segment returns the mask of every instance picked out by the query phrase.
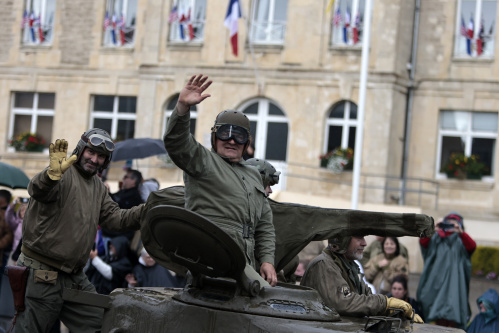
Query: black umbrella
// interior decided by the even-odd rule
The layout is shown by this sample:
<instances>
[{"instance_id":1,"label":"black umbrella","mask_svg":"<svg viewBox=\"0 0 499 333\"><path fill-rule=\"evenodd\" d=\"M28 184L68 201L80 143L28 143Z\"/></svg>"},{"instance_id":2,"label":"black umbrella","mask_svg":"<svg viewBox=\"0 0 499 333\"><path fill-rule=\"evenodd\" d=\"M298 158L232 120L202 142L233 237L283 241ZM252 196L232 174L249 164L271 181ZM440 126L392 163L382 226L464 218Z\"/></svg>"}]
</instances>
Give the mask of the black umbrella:
<instances>
[{"instance_id":1,"label":"black umbrella","mask_svg":"<svg viewBox=\"0 0 499 333\"><path fill-rule=\"evenodd\" d=\"M167 153L162 140L161 139L143 138L134 138L121 141L116 143L115 148L112 155L112 161L116 161L138 159Z\"/></svg>"},{"instance_id":2,"label":"black umbrella","mask_svg":"<svg viewBox=\"0 0 499 333\"><path fill-rule=\"evenodd\" d=\"M8 164L0 162L0 185L12 188L12 189L21 188L26 189L28 186L30 180L22 170L18 168Z\"/></svg>"}]
</instances>

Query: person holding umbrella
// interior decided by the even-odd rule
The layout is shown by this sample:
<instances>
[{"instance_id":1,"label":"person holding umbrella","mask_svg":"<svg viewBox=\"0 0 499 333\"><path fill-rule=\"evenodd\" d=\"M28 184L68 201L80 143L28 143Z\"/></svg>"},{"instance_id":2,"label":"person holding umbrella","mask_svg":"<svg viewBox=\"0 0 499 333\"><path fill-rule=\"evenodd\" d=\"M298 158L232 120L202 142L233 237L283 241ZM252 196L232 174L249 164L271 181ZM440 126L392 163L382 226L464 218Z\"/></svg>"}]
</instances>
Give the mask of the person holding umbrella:
<instances>
[{"instance_id":1,"label":"person holding umbrella","mask_svg":"<svg viewBox=\"0 0 499 333\"><path fill-rule=\"evenodd\" d=\"M164 145L174 163L184 171L185 193L185 207L209 219L219 226L235 240L245 255L247 264L244 272L259 281L261 286L277 285L277 275L274 267L275 245L275 233L272 221L272 213L260 175L256 168L246 163L242 157L250 143L250 121L242 112L233 110L222 111L217 116L212 130L211 151L196 141L190 133L190 107L201 102L211 95L202 93L213 83L201 74L192 76L180 93L177 104L169 120L164 137Z\"/></svg>"},{"instance_id":2,"label":"person holding umbrella","mask_svg":"<svg viewBox=\"0 0 499 333\"><path fill-rule=\"evenodd\" d=\"M95 128L85 132L81 137L71 157L67 159L68 144L66 140L56 140L49 148L50 165L32 178L28 186L28 192L31 196L30 203L25 214L23 226L23 244L17 265L30 267L26 288L25 311L18 313L16 332L45 332L49 330L58 317L72 332L92 332L99 331L102 325L103 309L64 301L62 297L63 289L76 285L80 290L95 293L95 287L90 283L83 270L93 246L98 225L113 230L139 229L143 205L127 209L120 209L117 203L112 200L104 184L96 175L108 166L115 146L108 133L101 129Z\"/></svg>"}]
</instances>

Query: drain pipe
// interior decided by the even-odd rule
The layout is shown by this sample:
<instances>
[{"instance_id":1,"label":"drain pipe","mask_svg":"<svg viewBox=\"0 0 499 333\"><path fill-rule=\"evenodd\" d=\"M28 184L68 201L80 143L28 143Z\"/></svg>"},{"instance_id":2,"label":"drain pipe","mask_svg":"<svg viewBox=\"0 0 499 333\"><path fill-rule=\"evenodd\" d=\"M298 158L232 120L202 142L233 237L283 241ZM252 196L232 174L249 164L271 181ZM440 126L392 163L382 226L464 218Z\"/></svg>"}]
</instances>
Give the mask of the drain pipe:
<instances>
[{"instance_id":1,"label":"drain pipe","mask_svg":"<svg viewBox=\"0 0 499 333\"><path fill-rule=\"evenodd\" d=\"M401 194L399 202L400 206L405 204L407 180L408 157L410 146L411 126L414 92L414 79L415 75L416 59L418 40L419 21L420 11L420 0L416 0L414 17L413 38L412 47L411 62L409 65L409 80L406 110L405 132L402 165L402 171Z\"/></svg>"}]
</instances>

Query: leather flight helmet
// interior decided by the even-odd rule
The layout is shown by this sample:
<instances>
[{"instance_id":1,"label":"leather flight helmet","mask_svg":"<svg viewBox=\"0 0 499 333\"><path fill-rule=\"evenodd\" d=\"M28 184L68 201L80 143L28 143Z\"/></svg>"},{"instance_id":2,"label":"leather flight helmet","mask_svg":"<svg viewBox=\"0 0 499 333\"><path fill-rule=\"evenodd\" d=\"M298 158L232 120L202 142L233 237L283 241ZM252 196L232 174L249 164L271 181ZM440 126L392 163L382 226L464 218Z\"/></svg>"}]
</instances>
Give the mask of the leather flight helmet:
<instances>
[{"instance_id":1,"label":"leather flight helmet","mask_svg":"<svg viewBox=\"0 0 499 333\"><path fill-rule=\"evenodd\" d=\"M262 159L252 158L245 161L247 163L257 168L261 176L264 187L271 186L278 184L280 172L276 170L272 164Z\"/></svg>"},{"instance_id":2,"label":"leather flight helmet","mask_svg":"<svg viewBox=\"0 0 499 333\"><path fill-rule=\"evenodd\" d=\"M349 237L336 237L328 239L329 247L333 252L341 254L344 254L347 250L350 244L352 238L351 236Z\"/></svg>"},{"instance_id":3,"label":"leather flight helmet","mask_svg":"<svg viewBox=\"0 0 499 333\"><path fill-rule=\"evenodd\" d=\"M249 138L250 136L250 122L247 116L243 112L235 110L224 110L218 114L215 120L214 125L211 129L212 133L211 144L216 152L215 138L215 134L218 128L219 127L226 124L239 126L243 128L247 131ZM248 147L250 143L249 139L245 146L244 153Z\"/></svg>"},{"instance_id":4,"label":"leather flight helmet","mask_svg":"<svg viewBox=\"0 0 499 333\"><path fill-rule=\"evenodd\" d=\"M108 167L112 156L112 152L107 149L104 142L98 146L94 146L90 144L88 139L95 134L102 136L106 138L112 142L111 137L107 131L97 128L93 128L83 133L80 139L77 144L76 148L73 150L72 155L77 155L76 163L79 163L84 150L87 147L99 153L101 153L107 156L103 166L99 171L101 172Z\"/></svg>"}]
</instances>

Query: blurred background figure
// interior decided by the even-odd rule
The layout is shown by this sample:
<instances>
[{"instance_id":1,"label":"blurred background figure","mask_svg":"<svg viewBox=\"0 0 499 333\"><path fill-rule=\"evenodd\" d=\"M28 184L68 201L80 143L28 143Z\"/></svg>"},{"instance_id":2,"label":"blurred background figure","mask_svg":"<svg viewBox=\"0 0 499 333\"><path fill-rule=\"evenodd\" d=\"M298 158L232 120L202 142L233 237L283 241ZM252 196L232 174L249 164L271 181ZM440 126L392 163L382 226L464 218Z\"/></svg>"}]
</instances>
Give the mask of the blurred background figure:
<instances>
[{"instance_id":1,"label":"blurred background figure","mask_svg":"<svg viewBox=\"0 0 499 333\"><path fill-rule=\"evenodd\" d=\"M407 259L400 255L400 248L398 240L396 237L385 237L382 243L382 253L379 254L371 258L364 268L365 277L368 282L373 284L377 293L385 295L391 291L392 280L395 276L402 275L408 278L408 272L409 268Z\"/></svg>"},{"instance_id":2,"label":"blurred background figure","mask_svg":"<svg viewBox=\"0 0 499 333\"><path fill-rule=\"evenodd\" d=\"M391 288L391 292L387 294L387 297L394 297L402 300L410 304L415 312L417 314L424 320L423 315L418 303L414 298L409 296L408 285L408 278L404 275L398 275L400 276L395 276L392 280Z\"/></svg>"},{"instance_id":3,"label":"blurred background figure","mask_svg":"<svg viewBox=\"0 0 499 333\"><path fill-rule=\"evenodd\" d=\"M471 312L468 299L471 274L471 256L476 248L476 243L468 234L464 232L463 217L455 212L451 212L442 221L437 223L435 229L436 233L430 238L421 238L420 243L424 264L417 291L417 297L426 320L437 325L465 329L470 318Z\"/></svg>"},{"instance_id":4,"label":"blurred background figure","mask_svg":"<svg viewBox=\"0 0 499 333\"><path fill-rule=\"evenodd\" d=\"M480 313L477 315L475 317L470 325L467 330L468 333L495 333L499 332L499 295L497 291L493 289L488 289L482 296L477 299L477 303Z\"/></svg>"},{"instance_id":5,"label":"blurred background figure","mask_svg":"<svg viewBox=\"0 0 499 333\"><path fill-rule=\"evenodd\" d=\"M144 180L139 186L139 191L143 202L146 202L151 192L159 190L160 186L160 183L154 178L149 178L151 179Z\"/></svg>"},{"instance_id":6,"label":"blurred background figure","mask_svg":"<svg viewBox=\"0 0 499 333\"><path fill-rule=\"evenodd\" d=\"M6 209L5 218L7 223L13 232L12 253L14 253L17 249L22 237L22 225L24 217L29 200L28 198L17 197ZM14 261L17 261L17 258L10 258Z\"/></svg>"},{"instance_id":7,"label":"blurred background figure","mask_svg":"<svg viewBox=\"0 0 499 333\"><path fill-rule=\"evenodd\" d=\"M114 289L126 286L125 280L125 276L132 271L132 265L127 255L129 244L128 239L123 236L118 236L111 239L107 242L108 252L106 256L103 259L97 255L97 250L93 249L89 254L90 261L89 265L85 273L90 281L95 286L97 293L107 295Z\"/></svg>"},{"instance_id":8,"label":"blurred background figure","mask_svg":"<svg viewBox=\"0 0 499 333\"><path fill-rule=\"evenodd\" d=\"M301 251L300 251L298 255L299 259L299 263L297 268L295 272L298 281L300 281L308 266L311 261L320 254L321 254L324 249L326 245L325 241L312 241Z\"/></svg>"},{"instance_id":9,"label":"blurred background figure","mask_svg":"<svg viewBox=\"0 0 499 333\"><path fill-rule=\"evenodd\" d=\"M9 190L0 190L0 252L1 268L0 273L3 273L4 268L7 263L12 246L13 238L13 233L6 221L6 212L9 206L12 196Z\"/></svg>"},{"instance_id":10,"label":"blurred background figure","mask_svg":"<svg viewBox=\"0 0 499 333\"><path fill-rule=\"evenodd\" d=\"M139 263L133 269L133 273L125 275L129 287L162 287L183 288L186 282L185 278L175 274L164 267L156 263L156 262L147 252L143 247L139 261Z\"/></svg>"},{"instance_id":11,"label":"blurred background figure","mask_svg":"<svg viewBox=\"0 0 499 333\"><path fill-rule=\"evenodd\" d=\"M366 247L364 251L364 255L361 261L360 262L364 267L370 259L375 256L381 253L382 253L382 243L385 237L378 236L374 236L377 237ZM400 254L404 257L409 261L409 257L407 248L402 244L401 245L399 241Z\"/></svg>"}]
</instances>

